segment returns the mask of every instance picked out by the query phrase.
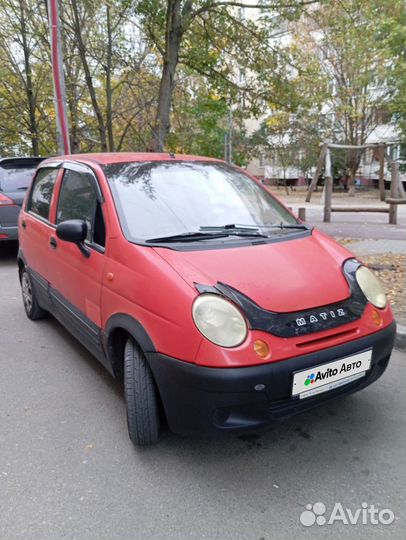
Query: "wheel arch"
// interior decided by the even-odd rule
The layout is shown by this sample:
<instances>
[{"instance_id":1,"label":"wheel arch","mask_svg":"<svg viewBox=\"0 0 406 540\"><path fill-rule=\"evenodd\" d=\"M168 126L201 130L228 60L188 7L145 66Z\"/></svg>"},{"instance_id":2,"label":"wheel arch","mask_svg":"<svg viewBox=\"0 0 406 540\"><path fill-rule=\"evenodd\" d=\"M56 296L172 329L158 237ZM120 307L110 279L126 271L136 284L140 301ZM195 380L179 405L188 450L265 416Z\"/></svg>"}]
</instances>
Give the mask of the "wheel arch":
<instances>
[{"instance_id":1,"label":"wheel arch","mask_svg":"<svg viewBox=\"0 0 406 540\"><path fill-rule=\"evenodd\" d=\"M114 375L118 380L123 380L123 359L125 343L130 335L138 344L144 353L156 352L155 346L151 338L148 333L140 322L131 316L126 314L115 314L108 319L104 332L105 336L105 347L111 366Z\"/></svg>"},{"instance_id":2,"label":"wheel arch","mask_svg":"<svg viewBox=\"0 0 406 540\"><path fill-rule=\"evenodd\" d=\"M19 277L20 282L21 284L21 278L22 272L24 268L26 265L26 260L22 251L19 248L17 256L17 261Z\"/></svg>"}]
</instances>

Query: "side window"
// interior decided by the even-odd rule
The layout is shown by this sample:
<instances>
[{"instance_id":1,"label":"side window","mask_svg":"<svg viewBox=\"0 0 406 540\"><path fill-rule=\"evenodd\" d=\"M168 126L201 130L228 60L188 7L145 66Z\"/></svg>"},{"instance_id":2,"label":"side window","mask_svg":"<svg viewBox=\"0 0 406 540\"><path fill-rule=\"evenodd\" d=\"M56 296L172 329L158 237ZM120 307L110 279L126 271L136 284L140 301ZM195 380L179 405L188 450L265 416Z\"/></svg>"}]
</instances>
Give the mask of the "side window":
<instances>
[{"instance_id":1,"label":"side window","mask_svg":"<svg viewBox=\"0 0 406 540\"><path fill-rule=\"evenodd\" d=\"M84 220L87 224L88 228L87 241L105 247L105 228L103 215L100 203L98 200L96 187L94 178L89 174L81 173L71 170L65 170L63 178L58 202L56 222L58 224L63 221L73 219L77 219Z\"/></svg>"},{"instance_id":2,"label":"side window","mask_svg":"<svg viewBox=\"0 0 406 540\"><path fill-rule=\"evenodd\" d=\"M27 207L27 211L30 211L47 220L49 219L49 213L52 195L56 180L59 170L57 169L42 168L38 172L34 180L33 185Z\"/></svg>"}]
</instances>

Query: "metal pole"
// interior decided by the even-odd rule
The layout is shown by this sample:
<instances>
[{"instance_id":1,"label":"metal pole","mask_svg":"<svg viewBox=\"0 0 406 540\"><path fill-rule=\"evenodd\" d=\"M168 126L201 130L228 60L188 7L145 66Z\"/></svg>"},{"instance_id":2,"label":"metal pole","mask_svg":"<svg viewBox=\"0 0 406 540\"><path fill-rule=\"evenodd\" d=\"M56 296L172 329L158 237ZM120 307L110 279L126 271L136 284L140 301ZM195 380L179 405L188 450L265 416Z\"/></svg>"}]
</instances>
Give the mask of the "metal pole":
<instances>
[{"instance_id":1,"label":"metal pole","mask_svg":"<svg viewBox=\"0 0 406 540\"><path fill-rule=\"evenodd\" d=\"M325 160L326 153L328 149L328 143L324 143L321 149L321 150L318 163L313 177L311 183L308 188L306 199L306 203L311 201L311 197L314 190L317 186L318 180L319 177Z\"/></svg>"},{"instance_id":2,"label":"metal pole","mask_svg":"<svg viewBox=\"0 0 406 540\"><path fill-rule=\"evenodd\" d=\"M399 172L399 163L395 161L392 161L391 168L391 181L390 194L391 200L399 197L399 185L400 181ZM397 224L397 204L390 204L389 209L389 224Z\"/></svg>"},{"instance_id":3,"label":"metal pole","mask_svg":"<svg viewBox=\"0 0 406 540\"><path fill-rule=\"evenodd\" d=\"M385 146L380 146L379 149L379 183L380 199L381 201L385 201L385 187L384 176L385 172L384 168L385 164Z\"/></svg>"},{"instance_id":4,"label":"metal pole","mask_svg":"<svg viewBox=\"0 0 406 540\"><path fill-rule=\"evenodd\" d=\"M323 221L329 223L331 220L332 193L333 191L333 181L331 163L331 159L330 150L328 147L326 151L325 162L325 192L324 213L324 217Z\"/></svg>"},{"instance_id":5,"label":"metal pole","mask_svg":"<svg viewBox=\"0 0 406 540\"><path fill-rule=\"evenodd\" d=\"M54 97L57 128L58 152L61 154L70 154L70 144L69 131L66 107L66 101L65 84L63 68L60 25L58 5L58 0L47 0L48 4L51 50L51 55L54 89Z\"/></svg>"},{"instance_id":6,"label":"metal pole","mask_svg":"<svg viewBox=\"0 0 406 540\"><path fill-rule=\"evenodd\" d=\"M232 162L232 121L233 123L232 114L231 102L230 104L229 110L228 127L228 131L225 135L224 140L224 152L225 160L226 162L231 164Z\"/></svg>"}]
</instances>

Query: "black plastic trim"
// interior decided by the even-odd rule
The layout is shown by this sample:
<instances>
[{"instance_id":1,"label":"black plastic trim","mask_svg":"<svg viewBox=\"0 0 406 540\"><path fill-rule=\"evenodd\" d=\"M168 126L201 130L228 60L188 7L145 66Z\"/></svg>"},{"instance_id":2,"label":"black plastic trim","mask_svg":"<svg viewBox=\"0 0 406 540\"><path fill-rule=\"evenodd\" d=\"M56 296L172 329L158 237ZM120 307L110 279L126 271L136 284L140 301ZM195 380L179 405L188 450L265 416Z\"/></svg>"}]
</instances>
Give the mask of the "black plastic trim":
<instances>
[{"instance_id":1,"label":"black plastic trim","mask_svg":"<svg viewBox=\"0 0 406 540\"><path fill-rule=\"evenodd\" d=\"M36 294L39 304L44 310L48 311L52 311L52 303L49 292L49 285L47 281L39 274L31 269L32 268L27 267L27 269L31 279L31 284Z\"/></svg>"},{"instance_id":2,"label":"black plastic trim","mask_svg":"<svg viewBox=\"0 0 406 540\"><path fill-rule=\"evenodd\" d=\"M121 329L126 330L138 343L144 352L157 352L154 343L141 323L129 315L120 313L112 315L108 320L104 332L107 348L109 351L114 330Z\"/></svg>"},{"instance_id":3,"label":"black plastic trim","mask_svg":"<svg viewBox=\"0 0 406 540\"><path fill-rule=\"evenodd\" d=\"M288 417L322 404L342 395L346 395L364 388L378 379L385 372L393 346L397 326L394 322L387 327L373 334L313 353L275 362L250 367L228 368L217 368L200 366L179 360L157 353L147 354L160 394L170 429L176 433L187 434L217 434L227 432L244 432L262 427L278 418ZM294 372L340 359L372 348L371 368L364 377L333 390L304 399L291 398L292 377Z\"/></svg>"},{"instance_id":4,"label":"black plastic trim","mask_svg":"<svg viewBox=\"0 0 406 540\"><path fill-rule=\"evenodd\" d=\"M101 329L83 313L74 306L52 287L48 287L51 300L51 307L49 310L62 325L66 327L73 336L84 346L111 372L111 366L103 348Z\"/></svg>"},{"instance_id":5,"label":"black plastic trim","mask_svg":"<svg viewBox=\"0 0 406 540\"><path fill-rule=\"evenodd\" d=\"M283 313L270 311L261 307L248 297L236 289L224 283L219 282L214 286L195 284L196 289L201 293L220 294L238 305L247 318L251 329L264 331L279 337L291 337L300 336L332 329L354 321L361 317L367 305L367 301L356 280L355 273L360 263L354 259L348 259L343 266L343 272L349 286L349 297L342 301L331 304L294 312Z\"/></svg>"}]
</instances>

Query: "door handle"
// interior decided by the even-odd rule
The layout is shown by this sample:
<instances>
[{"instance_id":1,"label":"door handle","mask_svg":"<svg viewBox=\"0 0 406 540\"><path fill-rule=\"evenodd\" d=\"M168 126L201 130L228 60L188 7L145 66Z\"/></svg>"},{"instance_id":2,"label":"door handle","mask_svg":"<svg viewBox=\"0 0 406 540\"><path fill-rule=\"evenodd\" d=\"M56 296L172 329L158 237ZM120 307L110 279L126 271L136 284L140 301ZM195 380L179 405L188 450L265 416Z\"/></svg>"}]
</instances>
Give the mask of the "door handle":
<instances>
[{"instance_id":1,"label":"door handle","mask_svg":"<svg viewBox=\"0 0 406 540\"><path fill-rule=\"evenodd\" d=\"M57 247L57 242L55 238L53 237L51 237L49 242L52 249L56 249Z\"/></svg>"},{"instance_id":2,"label":"door handle","mask_svg":"<svg viewBox=\"0 0 406 540\"><path fill-rule=\"evenodd\" d=\"M24 219L21 224L24 229L26 229L26 223Z\"/></svg>"}]
</instances>

